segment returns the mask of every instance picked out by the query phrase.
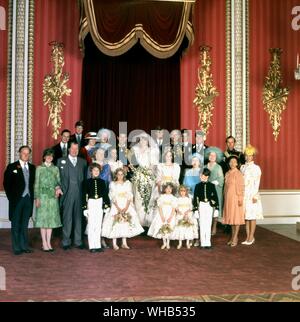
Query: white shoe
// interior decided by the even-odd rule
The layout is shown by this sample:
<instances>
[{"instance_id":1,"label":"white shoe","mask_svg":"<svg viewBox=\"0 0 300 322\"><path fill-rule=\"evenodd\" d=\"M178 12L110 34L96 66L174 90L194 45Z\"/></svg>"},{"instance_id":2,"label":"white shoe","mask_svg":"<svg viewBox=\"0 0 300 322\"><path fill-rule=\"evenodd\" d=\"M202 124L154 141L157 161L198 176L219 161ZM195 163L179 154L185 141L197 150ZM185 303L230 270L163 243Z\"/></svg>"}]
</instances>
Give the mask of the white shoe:
<instances>
[{"instance_id":1,"label":"white shoe","mask_svg":"<svg viewBox=\"0 0 300 322\"><path fill-rule=\"evenodd\" d=\"M177 249L181 249L182 247L182 245L180 243L177 247Z\"/></svg>"},{"instance_id":2,"label":"white shoe","mask_svg":"<svg viewBox=\"0 0 300 322\"><path fill-rule=\"evenodd\" d=\"M199 241L197 241L194 243L194 247L199 247L200 245Z\"/></svg>"},{"instance_id":3,"label":"white shoe","mask_svg":"<svg viewBox=\"0 0 300 322\"><path fill-rule=\"evenodd\" d=\"M254 237L252 241L247 243L246 245L251 246L249 245L253 245L255 242L255 240Z\"/></svg>"},{"instance_id":4,"label":"white shoe","mask_svg":"<svg viewBox=\"0 0 300 322\"><path fill-rule=\"evenodd\" d=\"M164 244L161 246L161 249L165 249L167 246L168 245Z\"/></svg>"},{"instance_id":5,"label":"white shoe","mask_svg":"<svg viewBox=\"0 0 300 322\"><path fill-rule=\"evenodd\" d=\"M248 241L247 240L241 243L243 245L248 245Z\"/></svg>"}]
</instances>

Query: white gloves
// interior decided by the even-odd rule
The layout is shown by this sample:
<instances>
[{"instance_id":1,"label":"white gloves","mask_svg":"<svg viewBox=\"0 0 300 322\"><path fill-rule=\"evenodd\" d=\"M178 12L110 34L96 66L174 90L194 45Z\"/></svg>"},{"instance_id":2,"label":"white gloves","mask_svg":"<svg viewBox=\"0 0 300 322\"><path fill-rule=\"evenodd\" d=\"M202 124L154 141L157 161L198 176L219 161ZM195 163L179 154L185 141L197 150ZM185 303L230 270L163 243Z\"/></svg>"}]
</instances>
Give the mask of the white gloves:
<instances>
[{"instance_id":1,"label":"white gloves","mask_svg":"<svg viewBox=\"0 0 300 322\"><path fill-rule=\"evenodd\" d=\"M213 183L213 184L217 186L219 185L219 182L216 180L215 180L211 182Z\"/></svg>"}]
</instances>

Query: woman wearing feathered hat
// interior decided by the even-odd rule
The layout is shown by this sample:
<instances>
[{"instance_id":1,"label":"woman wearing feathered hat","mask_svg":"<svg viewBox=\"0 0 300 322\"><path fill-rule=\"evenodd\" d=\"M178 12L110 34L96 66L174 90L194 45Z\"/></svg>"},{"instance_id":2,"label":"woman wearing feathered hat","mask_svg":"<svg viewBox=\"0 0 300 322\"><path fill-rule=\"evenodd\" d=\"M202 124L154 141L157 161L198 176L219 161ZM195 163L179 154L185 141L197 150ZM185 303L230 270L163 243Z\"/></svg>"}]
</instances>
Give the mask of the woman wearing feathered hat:
<instances>
[{"instance_id":1,"label":"woman wearing feathered hat","mask_svg":"<svg viewBox=\"0 0 300 322\"><path fill-rule=\"evenodd\" d=\"M210 147L206 149L205 150L205 158L208 162L206 167L210 170L211 173L209 177L209 182L213 183L215 186L218 198L219 206L219 211L215 212L216 216L213 220L212 235L216 235L217 227L218 217L221 218L222 216L223 198L224 176L222 168L220 165L224 157L223 153L219 148L215 147Z\"/></svg>"},{"instance_id":2,"label":"woman wearing feathered hat","mask_svg":"<svg viewBox=\"0 0 300 322\"><path fill-rule=\"evenodd\" d=\"M247 238L242 244L246 245L250 245L254 244L255 240L254 235L256 227L256 220L263 219L262 205L259 194L259 189L261 174L261 170L259 166L254 163L254 157L256 154L256 149L249 144L246 148L244 152L246 160L246 164L241 166L241 171L244 177L245 185L245 194L244 198L245 208L245 212L246 228Z\"/></svg>"}]
</instances>

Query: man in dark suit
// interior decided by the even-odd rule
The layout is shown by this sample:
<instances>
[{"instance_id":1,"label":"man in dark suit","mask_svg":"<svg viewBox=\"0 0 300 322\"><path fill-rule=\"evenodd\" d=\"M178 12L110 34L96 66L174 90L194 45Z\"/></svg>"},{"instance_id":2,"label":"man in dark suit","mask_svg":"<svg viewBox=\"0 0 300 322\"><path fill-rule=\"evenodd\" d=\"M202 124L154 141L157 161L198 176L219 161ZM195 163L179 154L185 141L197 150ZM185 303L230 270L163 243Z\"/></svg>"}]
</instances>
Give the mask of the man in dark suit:
<instances>
[{"instance_id":1,"label":"man in dark suit","mask_svg":"<svg viewBox=\"0 0 300 322\"><path fill-rule=\"evenodd\" d=\"M224 150L225 161L220 164L222 167L224 174L230 169L228 161L231 156L236 156L238 159L239 163L239 167L243 164L245 164L245 158L243 153L235 149L236 139L232 136L231 135L226 138L226 144L227 148L225 152Z\"/></svg>"},{"instance_id":2,"label":"man in dark suit","mask_svg":"<svg viewBox=\"0 0 300 322\"><path fill-rule=\"evenodd\" d=\"M182 152L183 158L180 176L179 181L182 185L186 169L192 168L192 163L191 165L192 157L192 144L190 141L190 131L186 129L184 129L181 131L182 135Z\"/></svg>"},{"instance_id":3,"label":"man in dark suit","mask_svg":"<svg viewBox=\"0 0 300 322\"><path fill-rule=\"evenodd\" d=\"M160 163L164 162L163 159L163 157L165 153L167 148L171 149L170 148L170 136L167 130L163 129L159 126L155 129L156 130L151 131L151 135L155 142L159 150L160 155L159 156L159 161Z\"/></svg>"},{"instance_id":4,"label":"man in dark suit","mask_svg":"<svg viewBox=\"0 0 300 322\"><path fill-rule=\"evenodd\" d=\"M201 155L201 159L202 167L204 166L204 157L205 149L209 148L208 147L205 143L206 136L204 132L200 130L197 130L195 133L195 143L192 148L192 152L193 154L197 153L197 154Z\"/></svg>"},{"instance_id":5,"label":"man in dark suit","mask_svg":"<svg viewBox=\"0 0 300 322\"><path fill-rule=\"evenodd\" d=\"M83 134L84 129L84 125L83 121L80 120L75 123L75 133L70 136L70 138L69 142L72 143L70 142L78 143L80 149L86 145L87 143L84 137L84 132Z\"/></svg>"},{"instance_id":6,"label":"man in dark suit","mask_svg":"<svg viewBox=\"0 0 300 322\"><path fill-rule=\"evenodd\" d=\"M68 129L64 129L61 133L61 142L60 142L51 148L55 151L54 152L53 162L56 166L59 158L63 157L67 157L68 153L68 150L70 146L70 137L71 133Z\"/></svg>"},{"instance_id":7,"label":"man in dark suit","mask_svg":"<svg viewBox=\"0 0 300 322\"><path fill-rule=\"evenodd\" d=\"M64 251L71 248L71 240L72 226L74 226L74 243L76 248L84 249L84 246L82 240L82 205L83 183L86 177L87 165L87 161L79 157L78 158L79 148L78 144L73 142L70 146L69 151L69 156L58 159L57 165L60 171L61 183L63 194L60 201L63 211L63 239L62 243Z\"/></svg>"},{"instance_id":8,"label":"man in dark suit","mask_svg":"<svg viewBox=\"0 0 300 322\"><path fill-rule=\"evenodd\" d=\"M9 203L9 218L11 222L12 247L15 255L19 255L23 253L30 253L33 251L29 249L28 238L28 228L29 220L32 215L34 195L35 166L28 162L31 152L30 146L21 146L19 150L19 160L8 165L5 171L3 184Z\"/></svg>"}]
</instances>

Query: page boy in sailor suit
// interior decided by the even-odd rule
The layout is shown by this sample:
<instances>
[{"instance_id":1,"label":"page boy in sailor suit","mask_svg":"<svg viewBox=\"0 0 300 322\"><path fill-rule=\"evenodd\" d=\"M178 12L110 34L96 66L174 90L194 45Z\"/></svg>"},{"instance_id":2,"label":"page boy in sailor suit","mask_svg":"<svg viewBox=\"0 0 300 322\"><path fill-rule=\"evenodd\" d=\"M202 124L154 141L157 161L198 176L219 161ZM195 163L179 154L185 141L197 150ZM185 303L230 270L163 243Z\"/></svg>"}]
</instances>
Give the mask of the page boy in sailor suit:
<instances>
[{"instance_id":1,"label":"page boy in sailor suit","mask_svg":"<svg viewBox=\"0 0 300 322\"><path fill-rule=\"evenodd\" d=\"M218 211L218 199L216 190L215 185L208 181L210 174L210 169L205 168L201 176L201 182L197 184L195 188L193 202L194 210L199 212L200 237L201 247L205 249L211 249L211 229L213 216L215 211Z\"/></svg>"}]
</instances>

